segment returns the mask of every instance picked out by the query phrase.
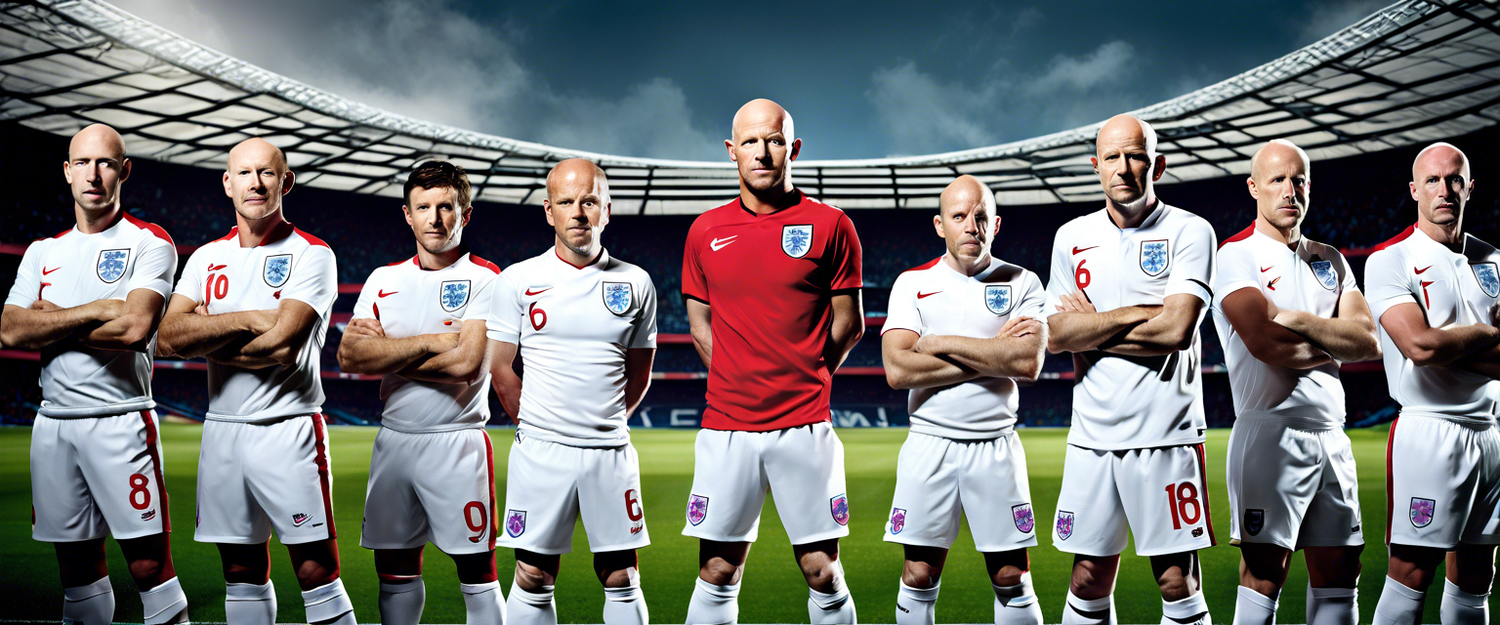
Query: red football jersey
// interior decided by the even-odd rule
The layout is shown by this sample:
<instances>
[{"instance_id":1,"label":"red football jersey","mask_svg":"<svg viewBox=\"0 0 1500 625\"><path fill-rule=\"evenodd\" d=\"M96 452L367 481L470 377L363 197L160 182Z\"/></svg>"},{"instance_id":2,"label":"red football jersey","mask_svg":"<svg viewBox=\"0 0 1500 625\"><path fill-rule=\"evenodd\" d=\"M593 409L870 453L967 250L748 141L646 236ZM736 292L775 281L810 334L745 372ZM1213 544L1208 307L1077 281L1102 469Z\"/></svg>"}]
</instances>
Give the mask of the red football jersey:
<instances>
[{"instance_id":1,"label":"red football jersey","mask_svg":"<svg viewBox=\"0 0 1500 625\"><path fill-rule=\"evenodd\" d=\"M830 302L833 292L862 288L860 244L853 223L843 211L802 195L798 204L768 215L758 215L743 207L739 199L700 215L691 228L685 246L682 283L683 296L710 304L713 348L702 427L719 430L764 431L790 428L830 419L830 373L824 357L832 315Z\"/></svg>"}]
</instances>

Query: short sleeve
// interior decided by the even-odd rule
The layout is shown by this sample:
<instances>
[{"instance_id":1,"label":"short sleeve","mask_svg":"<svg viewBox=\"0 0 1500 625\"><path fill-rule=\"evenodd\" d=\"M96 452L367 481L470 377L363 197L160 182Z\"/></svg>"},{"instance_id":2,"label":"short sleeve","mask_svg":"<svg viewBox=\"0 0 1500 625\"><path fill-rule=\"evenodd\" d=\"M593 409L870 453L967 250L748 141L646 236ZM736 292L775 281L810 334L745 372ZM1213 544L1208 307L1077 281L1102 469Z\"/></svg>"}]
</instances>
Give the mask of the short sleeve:
<instances>
[{"instance_id":1,"label":"short sleeve","mask_svg":"<svg viewBox=\"0 0 1500 625\"><path fill-rule=\"evenodd\" d=\"M330 311L337 294L337 273L335 256L327 246L311 245L303 252L282 292L281 301L290 299L303 302L322 314Z\"/></svg>"},{"instance_id":2,"label":"short sleeve","mask_svg":"<svg viewBox=\"0 0 1500 625\"><path fill-rule=\"evenodd\" d=\"M701 231L698 225L708 214L699 217L690 230L685 242L681 282L681 290L684 297L698 300L707 303L709 299L707 283L699 258L698 250L701 246Z\"/></svg>"},{"instance_id":3,"label":"short sleeve","mask_svg":"<svg viewBox=\"0 0 1500 625\"><path fill-rule=\"evenodd\" d=\"M510 270L501 273L492 284L490 296L490 312L487 318L487 335L490 340L519 344L520 328L522 314L516 287L507 276Z\"/></svg>"},{"instance_id":4,"label":"short sleeve","mask_svg":"<svg viewBox=\"0 0 1500 625\"><path fill-rule=\"evenodd\" d=\"M173 290L173 280L177 267L177 254L175 248L170 242L153 236L143 245L128 284L127 293L140 289L148 289L161 295L165 298L169 298Z\"/></svg>"},{"instance_id":5,"label":"short sleeve","mask_svg":"<svg viewBox=\"0 0 1500 625\"><path fill-rule=\"evenodd\" d=\"M487 325L492 303L492 297L496 283L499 282L499 275L485 275L485 279L478 281L462 316L462 321L485 321Z\"/></svg>"},{"instance_id":6,"label":"short sleeve","mask_svg":"<svg viewBox=\"0 0 1500 625\"><path fill-rule=\"evenodd\" d=\"M899 275L891 288L886 320L881 330L882 335L889 331L899 329L921 334L922 326L920 315L916 307L916 300L914 290L915 280L910 278L911 272Z\"/></svg>"},{"instance_id":7,"label":"short sleeve","mask_svg":"<svg viewBox=\"0 0 1500 625\"><path fill-rule=\"evenodd\" d=\"M378 277L380 270L371 273L362 286L361 291L353 309L351 319L372 319L379 320L379 316L375 309L376 292L380 287Z\"/></svg>"},{"instance_id":8,"label":"short sleeve","mask_svg":"<svg viewBox=\"0 0 1500 625\"><path fill-rule=\"evenodd\" d=\"M42 253L43 242L39 241L30 245L24 253L14 282L5 301L5 306L18 306L24 308L30 307L39 297L41 289L40 284L40 274L37 267L38 258Z\"/></svg>"},{"instance_id":9,"label":"short sleeve","mask_svg":"<svg viewBox=\"0 0 1500 625\"><path fill-rule=\"evenodd\" d=\"M1397 252L1390 250L1380 250L1371 255L1365 265L1365 294L1374 318L1378 322L1385 312L1396 305L1416 302L1416 296L1405 273L1401 257Z\"/></svg>"},{"instance_id":10,"label":"short sleeve","mask_svg":"<svg viewBox=\"0 0 1500 625\"><path fill-rule=\"evenodd\" d=\"M1213 287L1213 307L1222 309L1223 299L1230 294L1243 288L1259 288L1260 284L1253 254L1244 245L1230 244L1218 250L1218 264Z\"/></svg>"},{"instance_id":11,"label":"short sleeve","mask_svg":"<svg viewBox=\"0 0 1500 625\"><path fill-rule=\"evenodd\" d=\"M1360 291L1356 278L1344 255L1338 252L1334 252L1336 261L1340 266L1340 273L1343 277L1341 285L1341 293L1358 292Z\"/></svg>"},{"instance_id":12,"label":"short sleeve","mask_svg":"<svg viewBox=\"0 0 1500 625\"><path fill-rule=\"evenodd\" d=\"M1213 292L1216 238L1211 226L1204 220L1195 217L1182 231L1173 256L1170 275L1162 297L1180 294L1192 294L1207 304L1213 303Z\"/></svg>"},{"instance_id":13,"label":"short sleeve","mask_svg":"<svg viewBox=\"0 0 1500 625\"><path fill-rule=\"evenodd\" d=\"M202 246L191 255L184 269L173 290L173 295L180 295L200 304L204 302L204 284L206 269L206 262L201 258L208 246Z\"/></svg>"},{"instance_id":14,"label":"short sleeve","mask_svg":"<svg viewBox=\"0 0 1500 625\"><path fill-rule=\"evenodd\" d=\"M638 285L641 291L641 304L635 318L632 322L633 327L629 343L626 347L631 349L642 348L656 348L657 324L656 317L657 307L656 294L653 282L648 275Z\"/></svg>"},{"instance_id":15,"label":"short sleeve","mask_svg":"<svg viewBox=\"0 0 1500 625\"><path fill-rule=\"evenodd\" d=\"M1039 277L1032 272L1027 271L1021 285L1021 293L1013 316L1022 316L1037 319L1045 319L1047 306L1047 294L1043 288Z\"/></svg>"},{"instance_id":16,"label":"short sleeve","mask_svg":"<svg viewBox=\"0 0 1500 625\"><path fill-rule=\"evenodd\" d=\"M1065 231L1060 228L1055 237L1051 261L1050 276L1046 289L1046 302L1042 314L1042 318L1046 318L1057 312L1057 307L1061 305L1062 297L1071 293L1075 290L1076 285L1074 277L1071 273L1071 265L1066 252L1067 248L1061 243Z\"/></svg>"},{"instance_id":17,"label":"short sleeve","mask_svg":"<svg viewBox=\"0 0 1500 625\"><path fill-rule=\"evenodd\" d=\"M833 291L856 289L862 288L862 250L855 227L847 214L841 212L833 233L830 237L827 257L833 274L829 289Z\"/></svg>"}]
</instances>

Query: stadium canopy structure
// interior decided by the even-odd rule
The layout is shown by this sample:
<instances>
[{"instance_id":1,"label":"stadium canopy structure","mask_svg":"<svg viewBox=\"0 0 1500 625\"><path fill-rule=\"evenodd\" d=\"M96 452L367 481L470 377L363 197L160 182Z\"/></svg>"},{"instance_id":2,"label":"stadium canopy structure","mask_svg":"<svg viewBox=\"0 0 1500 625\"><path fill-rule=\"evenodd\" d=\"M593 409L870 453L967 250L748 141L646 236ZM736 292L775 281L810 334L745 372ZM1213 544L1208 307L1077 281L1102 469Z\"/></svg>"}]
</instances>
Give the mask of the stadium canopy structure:
<instances>
[{"instance_id":1,"label":"stadium canopy structure","mask_svg":"<svg viewBox=\"0 0 1500 625\"><path fill-rule=\"evenodd\" d=\"M228 147L249 136L263 136L284 148L303 185L398 197L407 171L425 159L449 159L468 168L478 199L513 204L540 204L546 171L557 161L575 156L593 159L609 172L616 213L697 213L737 194L732 163L663 160L604 155L509 139L412 119L337 96L209 49L97 0L40 0L0 5L0 119L67 136L90 122L105 122L123 132L136 156L203 167L222 168ZM1248 156L1269 138L1290 138L1318 160L1377 151L1471 132L1500 122L1500 10L1481 0L1406 0L1390 6L1318 42L1222 82L1134 112L1153 123L1171 163L1163 184L1248 172ZM938 194L956 173L973 174L991 185L1002 205L1098 201L1102 196L1088 163L1097 124L1018 142L942 154L882 159L800 161L794 171L799 188L844 208L915 208L936 206Z\"/></svg>"}]
</instances>

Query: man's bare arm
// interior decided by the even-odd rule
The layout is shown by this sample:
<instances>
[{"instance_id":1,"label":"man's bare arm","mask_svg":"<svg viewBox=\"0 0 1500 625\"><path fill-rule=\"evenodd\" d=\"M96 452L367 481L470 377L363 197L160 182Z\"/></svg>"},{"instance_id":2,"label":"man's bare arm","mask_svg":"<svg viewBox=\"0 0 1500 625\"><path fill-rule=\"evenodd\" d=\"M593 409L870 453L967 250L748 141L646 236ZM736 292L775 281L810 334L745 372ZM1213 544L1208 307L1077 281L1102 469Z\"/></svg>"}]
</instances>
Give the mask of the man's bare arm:
<instances>
[{"instance_id":1,"label":"man's bare arm","mask_svg":"<svg viewBox=\"0 0 1500 625\"><path fill-rule=\"evenodd\" d=\"M1052 353L1093 351L1112 340L1117 340L1124 333L1149 321L1161 313L1162 308L1153 306L1135 306L1119 308L1101 313L1095 310L1082 292L1064 295L1057 312L1047 318L1048 331L1047 350Z\"/></svg>"},{"instance_id":2,"label":"man's bare arm","mask_svg":"<svg viewBox=\"0 0 1500 625\"><path fill-rule=\"evenodd\" d=\"M1441 329L1430 327L1420 306L1415 302L1396 304L1387 310L1380 319L1380 323L1402 354L1418 366L1431 367L1449 366L1467 358L1478 357L1500 345L1500 330L1488 324L1478 324Z\"/></svg>"},{"instance_id":3,"label":"man's bare arm","mask_svg":"<svg viewBox=\"0 0 1500 625\"><path fill-rule=\"evenodd\" d=\"M156 352L158 356L188 359L208 355L235 341L247 342L272 328L276 322L276 311L246 311L212 315L204 314L199 311L199 303L183 295L174 294L160 325Z\"/></svg>"},{"instance_id":4,"label":"man's bare arm","mask_svg":"<svg viewBox=\"0 0 1500 625\"><path fill-rule=\"evenodd\" d=\"M882 335L882 355L887 382L893 389L902 390L939 387L965 382L980 377L979 373L952 360L930 354L918 353L913 348L920 338L916 332L903 329L894 329Z\"/></svg>"},{"instance_id":5,"label":"man's bare arm","mask_svg":"<svg viewBox=\"0 0 1500 625\"><path fill-rule=\"evenodd\" d=\"M1099 349L1115 354L1139 356L1160 356L1187 349L1191 344L1196 330L1201 321L1205 308L1203 300L1192 294L1174 294L1166 298L1159 314L1145 323L1133 327L1116 341L1105 342Z\"/></svg>"},{"instance_id":6,"label":"man's bare arm","mask_svg":"<svg viewBox=\"0 0 1500 625\"><path fill-rule=\"evenodd\" d=\"M696 299L688 298L685 301L690 328L690 333L694 346L705 368L709 368L712 357L713 345L711 326L711 310L709 304Z\"/></svg>"},{"instance_id":7,"label":"man's bare arm","mask_svg":"<svg viewBox=\"0 0 1500 625\"><path fill-rule=\"evenodd\" d=\"M44 300L39 300L28 308L12 305L5 306L0 318L0 344L9 348L38 350L71 337L80 330L117 318L125 308L125 302L113 299L103 299L72 308L61 308Z\"/></svg>"},{"instance_id":8,"label":"man's bare arm","mask_svg":"<svg viewBox=\"0 0 1500 625\"><path fill-rule=\"evenodd\" d=\"M914 348L918 353L944 356L987 377L1006 377L1035 379L1041 371L1046 341L1047 327L1043 322L1026 317L1011 318L996 336L986 339L945 335L928 335L917 341Z\"/></svg>"},{"instance_id":9,"label":"man's bare arm","mask_svg":"<svg viewBox=\"0 0 1500 625\"><path fill-rule=\"evenodd\" d=\"M491 355L490 363L491 383L503 408L511 420L519 424L519 407L522 388L522 381L514 369L514 361L519 346L515 343L491 340Z\"/></svg>"},{"instance_id":10,"label":"man's bare arm","mask_svg":"<svg viewBox=\"0 0 1500 625\"><path fill-rule=\"evenodd\" d=\"M626 350L625 367L626 378L625 393L627 417L635 411L642 401L650 385L655 348L632 348Z\"/></svg>"},{"instance_id":11,"label":"man's bare arm","mask_svg":"<svg viewBox=\"0 0 1500 625\"><path fill-rule=\"evenodd\" d=\"M295 364L301 350L315 330L322 331L321 318L313 308L304 302L293 300L283 300L275 311L276 321L272 327L242 346L234 354L225 354L223 350L215 351L211 358L221 363L246 368L261 368L273 366L291 366Z\"/></svg>"},{"instance_id":12,"label":"man's bare arm","mask_svg":"<svg viewBox=\"0 0 1500 625\"><path fill-rule=\"evenodd\" d=\"M1303 311L1282 309L1274 317L1275 322L1304 337L1340 362L1358 362L1380 358L1381 354L1374 321L1365 298L1357 290L1343 293L1339 300L1337 316L1333 318L1325 318Z\"/></svg>"},{"instance_id":13,"label":"man's bare arm","mask_svg":"<svg viewBox=\"0 0 1500 625\"><path fill-rule=\"evenodd\" d=\"M447 333L447 337L458 337L452 347L437 354L417 361L403 368L399 373L412 379L438 383L457 383L472 384L480 379L483 373L488 370L489 344L486 334L486 324L483 319L465 321L459 333Z\"/></svg>"},{"instance_id":14,"label":"man's bare arm","mask_svg":"<svg viewBox=\"0 0 1500 625\"><path fill-rule=\"evenodd\" d=\"M144 352L148 347L159 326L165 310L165 297L153 290L141 288L130 292L120 315L101 324L79 339L80 343L95 349Z\"/></svg>"},{"instance_id":15,"label":"man's bare arm","mask_svg":"<svg viewBox=\"0 0 1500 625\"><path fill-rule=\"evenodd\" d=\"M863 335L865 324L861 295L857 289L851 292L840 292L833 295L830 301L830 306L832 313L828 342L824 350L824 356L830 374L836 371L842 364Z\"/></svg>"},{"instance_id":16,"label":"man's bare arm","mask_svg":"<svg viewBox=\"0 0 1500 625\"><path fill-rule=\"evenodd\" d=\"M1221 305L1224 315L1253 357L1270 365L1295 369L1308 369L1333 362L1330 355L1294 331L1273 321L1267 300L1258 288L1246 287L1237 290L1225 296Z\"/></svg>"},{"instance_id":17,"label":"man's bare arm","mask_svg":"<svg viewBox=\"0 0 1500 625\"><path fill-rule=\"evenodd\" d=\"M352 320L345 327L337 355L340 369L347 372L371 375L384 375L399 372L412 365L453 348L460 342L456 333L425 334L399 338L386 337L381 322L375 319L361 318Z\"/></svg>"}]
</instances>

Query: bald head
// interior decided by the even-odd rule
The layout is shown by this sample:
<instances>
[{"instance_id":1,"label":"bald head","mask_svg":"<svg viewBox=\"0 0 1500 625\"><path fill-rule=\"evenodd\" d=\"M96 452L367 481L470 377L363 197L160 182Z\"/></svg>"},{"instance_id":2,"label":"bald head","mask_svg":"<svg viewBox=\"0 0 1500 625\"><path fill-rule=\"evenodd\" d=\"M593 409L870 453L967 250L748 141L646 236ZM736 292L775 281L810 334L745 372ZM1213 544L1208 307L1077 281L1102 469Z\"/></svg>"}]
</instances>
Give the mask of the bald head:
<instances>
[{"instance_id":1,"label":"bald head","mask_svg":"<svg viewBox=\"0 0 1500 625\"><path fill-rule=\"evenodd\" d=\"M261 138L251 138L241 142L232 148L229 154L223 179L225 194L233 200L242 224L253 230L248 224L271 218L276 221L281 220L282 197L291 191L294 183L294 175L289 169L284 153L276 146Z\"/></svg>"},{"instance_id":2,"label":"bald head","mask_svg":"<svg viewBox=\"0 0 1500 625\"><path fill-rule=\"evenodd\" d=\"M969 275L984 268L999 221L995 208L994 196L988 187L975 177L962 174L944 189L939 198L939 214L933 218L935 230L945 241L951 263L956 263L955 268Z\"/></svg>"},{"instance_id":3,"label":"bald head","mask_svg":"<svg viewBox=\"0 0 1500 625\"><path fill-rule=\"evenodd\" d=\"M1438 142L1428 146L1419 152L1413 163L1413 181L1420 181L1422 176L1421 172L1436 169L1453 170L1459 172L1467 180L1470 175L1470 169L1469 162L1465 154L1455 146L1445 142Z\"/></svg>"},{"instance_id":4,"label":"bald head","mask_svg":"<svg viewBox=\"0 0 1500 625\"><path fill-rule=\"evenodd\" d=\"M774 129L782 134L788 143L794 140L793 122L791 114L777 103L768 99L755 99L743 105L734 116L731 131L731 138L738 140L746 131L757 130Z\"/></svg>"},{"instance_id":5,"label":"bald head","mask_svg":"<svg viewBox=\"0 0 1500 625\"><path fill-rule=\"evenodd\" d=\"M120 134L111 127L104 124L92 124L82 129L72 137L69 147L69 156L70 160L87 153L93 156L113 158L118 161L122 161L126 155L125 145Z\"/></svg>"},{"instance_id":6,"label":"bald head","mask_svg":"<svg viewBox=\"0 0 1500 625\"><path fill-rule=\"evenodd\" d=\"M942 192L939 199L940 212L945 215L956 210L965 209L976 204L982 205L993 216L995 204L993 193L983 183L973 176L969 175L962 175L949 184Z\"/></svg>"},{"instance_id":7,"label":"bald head","mask_svg":"<svg viewBox=\"0 0 1500 625\"><path fill-rule=\"evenodd\" d=\"M254 137L241 142L231 149L228 160L228 171L233 171L238 165L261 164L270 164L275 167L278 173L284 172L289 168L284 154L280 148L259 137Z\"/></svg>"},{"instance_id":8,"label":"bald head","mask_svg":"<svg viewBox=\"0 0 1500 625\"><path fill-rule=\"evenodd\" d=\"M607 176L604 170L595 163L587 159L579 158L563 160L550 170L546 179L547 190L549 197L555 196L560 189L565 186L577 186L581 188L593 189L596 182L598 183L598 191L602 203L608 203L609 190Z\"/></svg>"},{"instance_id":9,"label":"bald head","mask_svg":"<svg viewBox=\"0 0 1500 625\"><path fill-rule=\"evenodd\" d=\"M1280 171L1280 164L1294 160L1300 162L1303 175L1310 178L1310 159L1304 150L1289 141L1282 139L1274 139L1256 151L1252 158L1251 167L1251 176L1260 182L1265 180L1270 171Z\"/></svg>"},{"instance_id":10,"label":"bald head","mask_svg":"<svg viewBox=\"0 0 1500 625\"><path fill-rule=\"evenodd\" d=\"M121 184L130 176L131 164L127 158L123 140L117 131L104 124L93 124L82 129L72 137L69 145L68 160L64 165L64 175L70 186L76 207L88 213L113 210L119 206Z\"/></svg>"},{"instance_id":11,"label":"bald head","mask_svg":"<svg viewBox=\"0 0 1500 625\"><path fill-rule=\"evenodd\" d=\"M1157 136L1153 128L1147 123L1129 114L1119 114L1109 119L1100 129L1096 136L1096 150L1106 143L1117 145L1122 144L1140 144L1153 158L1157 153Z\"/></svg>"}]
</instances>

